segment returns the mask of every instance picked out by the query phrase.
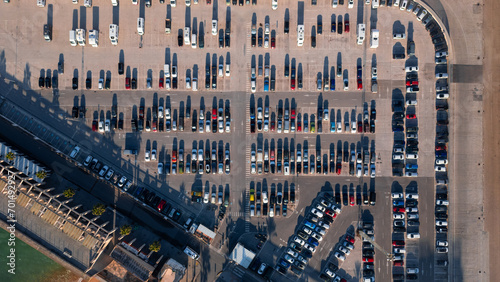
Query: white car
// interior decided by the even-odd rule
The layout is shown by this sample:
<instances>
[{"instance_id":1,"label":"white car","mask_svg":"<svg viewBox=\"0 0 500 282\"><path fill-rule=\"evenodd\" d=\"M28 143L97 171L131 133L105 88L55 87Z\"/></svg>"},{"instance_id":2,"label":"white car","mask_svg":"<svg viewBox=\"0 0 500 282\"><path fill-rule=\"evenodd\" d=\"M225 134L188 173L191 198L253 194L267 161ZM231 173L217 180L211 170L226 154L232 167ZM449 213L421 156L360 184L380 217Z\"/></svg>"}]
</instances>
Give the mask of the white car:
<instances>
[{"instance_id":1,"label":"white car","mask_svg":"<svg viewBox=\"0 0 500 282\"><path fill-rule=\"evenodd\" d=\"M413 199L418 200L419 197L417 193L407 193L406 195L406 199Z\"/></svg>"},{"instance_id":2,"label":"white car","mask_svg":"<svg viewBox=\"0 0 500 282\"><path fill-rule=\"evenodd\" d=\"M343 246L351 250L355 249L354 248L354 246L351 242L347 241L343 241Z\"/></svg>"},{"instance_id":3,"label":"white car","mask_svg":"<svg viewBox=\"0 0 500 282\"><path fill-rule=\"evenodd\" d=\"M277 10L278 6L278 0L272 0L272 8L273 10Z\"/></svg>"},{"instance_id":4,"label":"white car","mask_svg":"<svg viewBox=\"0 0 500 282\"><path fill-rule=\"evenodd\" d=\"M219 133L223 133L224 131L224 125L222 120L219 120L218 125L218 129Z\"/></svg>"},{"instance_id":5,"label":"white car","mask_svg":"<svg viewBox=\"0 0 500 282\"><path fill-rule=\"evenodd\" d=\"M308 243L305 243L304 248L310 251L312 252L310 253L315 253L316 249L316 248Z\"/></svg>"},{"instance_id":6,"label":"white car","mask_svg":"<svg viewBox=\"0 0 500 282\"><path fill-rule=\"evenodd\" d=\"M447 59L445 58L436 58L435 61L436 64L445 64L447 63Z\"/></svg>"},{"instance_id":7,"label":"white car","mask_svg":"<svg viewBox=\"0 0 500 282\"><path fill-rule=\"evenodd\" d=\"M105 132L110 132L110 121L108 118L105 122Z\"/></svg>"},{"instance_id":8,"label":"white car","mask_svg":"<svg viewBox=\"0 0 500 282\"><path fill-rule=\"evenodd\" d=\"M330 227L330 226L329 224L322 221L321 221L317 223L317 226L327 229L331 228Z\"/></svg>"},{"instance_id":9,"label":"white car","mask_svg":"<svg viewBox=\"0 0 500 282\"><path fill-rule=\"evenodd\" d=\"M407 216L408 219L419 219L419 214L417 213L408 213Z\"/></svg>"},{"instance_id":10,"label":"white car","mask_svg":"<svg viewBox=\"0 0 500 282\"><path fill-rule=\"evenodd\" d=\"M406 34L402 33L394 33L393 35L393 39L404 39L406 38Z\"/></svg>"},{"instance_id":11,"label":"white car","mask_svg":"<svg viewBox=\"0 0 500 282\"><path fill-rule=\"evenodd\" d=\"M447 206L449 205L449 201L447 200L436 200L436 205L440 205Z\"/></svg>"},{"instance_id":12,"label":"white car","mask_svg":"<svg viewBox=\"0 0 500 282\"><path fill-rule=\"evenodd\" d=\"M211 132L211 125L210 120L207 119L206 122L205 128L205 132L207 133Z\"/></svg>"},{"instance_id":13,"label":"white car","mask_svg":"<svg viewBox=\"0 0 500 282\"><path fill-rule=\"evenodd\" d=\"M323 205L319 204L316 205L316 209L317 209L322 212L324 213L326 209Z\"/></svg>"},{"instance_id":14,"label":"white car","mask_svg":"<svg viewBox=\"0 0 500 282\"><path fill-rule=\"evenodd\" d=\"M351 133L356 133L357 129L355 120L354 122L353 120L351 123Z\"/></svg>"},{"instance_id":15,"label":"white car","mask_svg":"<svg viewBox=\"0 0 500 282\"><path fill-rule=\"evenodd\" d=\"M150 160L150 152L151 151L147 150L145 152L145 161L149 162Z\"/></svg>"},{"instance_id":16,"label":"white car","mask_svg":"<svg viewBox=\"0 0 500 282\"><path fill-rule=\"evenodd\" d=\"M397 254L401 254L406 252L404 248L395 248L394 247L393 252Z\"/></svg>"},{"instance_id":17,"label":"white car","mask_svg":"<svg viewBox=\"0 0 500 282\"><path fill-rule=\"evenodd\" d=\"M448 226L447 221L436 220L436 226L447 226L447 224Z\"/></svg>"},{"instance_id":18,"label":"white car","mask_svg":"<svg viewBox=\"0 0 500 282\"><path fill-rule=\"evenodd\" d=\"M326 234L326 233L325 229L324 229L320 227L316 227L315 229L315 233L316 232L322 236L325 236Z\"/></svg>"},{"instance_id":19,"label":"white car","mask_svg":"<svg viewBox=\"0 0 500 282\"><path fill-rule=\"evenodd\" d=\"M338 133L342 133L342 125L341 121L337 121L337 131Z\"/></svg>"},{"instance_id":20,"label":"white car","mask_svg":"<svg viewBox=\"0 0 500 282\"><path fill-rule=\"evenodd\" d=\"M312 233L312 230L305 226L302 228L302 231L309 235Z\"/></svg>"},{"instance_id":21,"label":"white car","mask_svg":"<svg viewBox=\"0 0 500 282\"><path fill-rule=\"evenodd\" d=\"M424 8L417 17L418 22L419 21L423 21L422 20L428 13Z\"/></svg>"},{"instance_id":22,"label":"white car","mask_svg":"<svg viewBox=\"0 0 500 282\"><path fill-rule=\"evenodd\" d=\"M211 196L211 203L214 204L216 203L216 194L214 191Z\"/></svg>"},{"instance_id":23,"label":"white car","mask_svg":"<svg viewBox=\"0 0 500 282\"><path fill-rule=\"evenodd\" d=\"M407 233L407 239L416 239L420 238L420 234L418 233Z\"/></svg>"},{"instance_id":24,"label":"white car","mask_svg":"<svg viewBox=\"0 0 500 282\"><path fill-rule=\"evenodd\" d=\"M417 268L407 268L407 273L410 274L417 274L419 273L419 269Z\"/></svg>"},{"instance_id":25,"label":"white car","mask_svg":"<svg viewBox=\"0 0 500 282\"><path fill-rule=\"evenodd\" d=\"M258 274L261 275L263 274L265 269L266 269L267 265L266 263L262 263L259 269L258 270Z\"/></svg>"},{"instance_id":26,"label":"white car","mask_svg":"<svg viewBox=\"0 0 500 282\"><path fill-rule=\"evenodd\" d=\"M438 172L446 172L446 168L445 166L437 165L435 167L435 171Z\"/></svg>"},{"instance_id":27,"label":"white car","mask_svg":"<svg viewBox=\"0 0 500 282\"><path fill-rule=\"evenodd\" d=\"M217 35L218 28L218 24L217 20L212 20L212 35Z\"/></svg>"},{"instance_id":28,"label":"white car","mask_svg":"<svg viewBox=\"0 0 500 282\"><path fill-rule=\"evenodd\" d=\"M402 213L396 213L394 214L393 215L393 219L404 219L405 217L406 216Z\"/></svg>"},{"instance_id":29,"label":"white car","mask_svg":"<svg viewBox=\"0 0 500 282\"><path fill-rule=\"evenodd\" d=\"M152 149L151 154L151 158L153 161L157 160L157 153L156 149Z\"/></svg>"},{"instance_id":30,"label":"white car","mask_svg":"<svg viewBox=\"0 0 500 282\"><path fill-rule=\"evenodd\" d=\"M346 259L345 255L341 252L340 251L336 251L334 255L337 259L344 261Z\"/></svg>"},{"instance_id":31,"label":"white car","mask_svg":"<svg viewBox=\"0 0 500 282\"><path fill-rule=\"evenodd\" d=\"M298 253L294 251L290 248L287 249L287 254L288 254L295 258L298 256Z\"/></svg>"},{"instance_id":32,"label":"white car","mask_svg":"<svg viewBox=\"0 0 500 282\"><path fill-rule=\"evenodd\" d=\"M414 207L407 207L406 210L407 213L416 213L418 212L418 208Z\"/></svg>"},{"instance_id":33,"label":"white car","mask_svg":"<svg viewBox=\"0 0 500 282\"><path fill-rule=\"evenodd\" d=\"M418 173L416 172L409 172L408 170L405 174L406 177L417 177L418 175Z\"/></svg>"},{"instance_id":34,"label":"white car","mask_svg":"<svg viewBox=\"0 0 500 282\"><path fill-rule=\"evenodd\" d=\"M204 203L208 203L209 201L209 193L207 190L204 194Z\"/></svg>"},{"instance_id":35,"label":"white car","mask_svg":"<svg viewBox=\"0 0 500 282\"><path fill-rule=\"evenodd\" d=\"M449 94L447 93L438 93L437 95L436 93L436 98L439 99L447 99L449 98Z\"/></svg>"},{"instance_id":36,"label":"white car","mask_svg":"<svg viewBox=\"0 0 500 282\"><path fill-rule=\"evenodd\" d=\"M405 68L405 71L408 72L418 71L419 70L418 66L409 66Z\"/></svg>"},{"instance_id":37,"label":"white car","mask_svg":"<svg viewBox=\"0 0 500 282\"><path fill-rule=\"evenodd\" d=\"M436 52L435 57L437 58L446 57L448 56L448 52L446 51L439 51L441 52Z\"/></svg>"},{"instance_id":38,"label":"white car","mask_svg":"<svg viewBox=\"0 0 500 282\"><path fill-rule=\"evenodd\" d=\"M350 254L350 250L347 248L343 246L340 246L338 247L339 251L343 252L345 255L349 255Z\"/></svg>"},{"instance_id":39,"label":"white car","mask_svg":"<svg viewBox=\"0 0 500 282\"><path fill-rule=\"evenodd\" d=\"M348 0L348 8L351 9L354 7L354 0Z\"/></svg>"},{"instance_id":40,"label":"white car","mask_svg":"<svg viewBox=\"0 0 500 282\"><path fill-rule=\"evenodd\" d=\"M103 88L104 79L103 78L99 78L98 85L98 89L102 90Z\"/></svg>"},{"instance_id":41,"label":"white car","mask_svg":"<svg viewBox=\"0 0 500 282\"><path fill-rule=\"evenodd\" d=\"M290 263L291 264L293 264L295 261L295 259L291 256L288 254L287 253L284 257L284 259Z\"/></svg>"},{"instance_id":42,"label":"white car","mask_svg":"<svg viewBox=\"0 0 500 282\"><path fill-rule=\"evenodd\" d=\"M436 73L436 79L444 78L448 78L448 74L446 73Z\"/></svg>"},{"instance_id":43,"label":"white car","mask_svg":"<svg viewBox=\"0 0 500 282\"><path fill-rule=\"evenodd\" d=\"M403 194L401 193L392 193L391 195L392 199L396 199L403 198Z\"/></svg>"},{"instance_id":44,"label":"white car","mask_svg":"<svg viewBox=\"0 0 500 282\"><path fill-rule=\"evenodd\" d=\"M330 269L326 268L325 270L325 274L329 276L329 277L333 277L331 278L335 277L335 273L333 273Z\"/></svg>"},{"instance_id":45,"label":"white car","mask_svg":"<svg viewBox=\"0 0 500 282\"><path fill-rule=\"evenodd\" d=\"M335 8L338 6L338 0L332 0L332 7Z\"/></svg>"},{"instance_id":46,"label":"white car","mask_svg":"<svg viewBox=\"0 0 500 282\"><path fill-rule=\"evenodd\" d=\"M158 109L158 116L159 118L163 118L164 117L163 106L159 106Z\"/></svg>"},{"instance_id":47,"label":"white car","mask_svg":"<svg viewBox=\"0 0 500 282\"><path fill-rule=\"evenodd\" d=\"M301 246L304 246L305 242L305 241L296 236L294 236L293 241Z\"/></svg>"},{"instance_id":48,"label":"white car","mask_svg":"<svg viewBox=\"0 0 500 282\"><path fill-rule=\"evenodd\" d=\"M446 159L436 159L436 165L446 165L448 164L448 160Z\"/></svg>"},{"instance_id":49,"label":"white car","mask_svg":"<svg viewBox=\"0 0 500 282\"><path fill-rule=\"evenodd\" d=\"M226 133L229 133L230 131L230 121L226 121L225 130Z\"/></svg>"},{"instance_id":50,"label":"white car","mask_svg":"<svg viewBox=\"0 0 500 282\"><path fill-rule=\"evenodd\" d=\"M318 217L318 218L322 218L323 217L323 213L318 210L315 208L314 207L311 211L311 215L312 214Z\"/></svg>"},{"instance_id":51,"label":"white car","mask_svg":"<svg viewBox=\"0 0 500 282\"><path fill-rule=\"evenodd\" d=\"M448 246L448 241L442 241L438 240L436 243L437 246L441 246L446 247Z\"/></svg>"},{"instance_id":52,"label":"white car","mask_svg":"<svg viewBox=\"0 0 500 282\"><path fill-rule=\"evenodd\" d=\"M312 232L311 237L315 239L319 242L321 242L323 239L321 235L315 232Z\"/></svg>"}]
</instances>

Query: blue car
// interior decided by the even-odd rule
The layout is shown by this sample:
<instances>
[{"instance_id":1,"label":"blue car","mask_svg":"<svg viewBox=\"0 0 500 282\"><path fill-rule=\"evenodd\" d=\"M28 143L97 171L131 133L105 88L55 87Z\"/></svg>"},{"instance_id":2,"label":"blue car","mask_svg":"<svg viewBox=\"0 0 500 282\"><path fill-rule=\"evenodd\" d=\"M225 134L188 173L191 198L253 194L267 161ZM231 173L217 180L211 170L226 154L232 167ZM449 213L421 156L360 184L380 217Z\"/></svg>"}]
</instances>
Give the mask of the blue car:
<instances>
[{"instance_id":1,"label":"blue car","mask_svg":"<svg viewBox=\"0 0 500 282\"><path fill-rule=\"evenodd\" d=\"M315 246L316 248L319 244L319 242L314 238L310 237L307 241L309 243Z\"/></svg>"},{"instance_id":2,"label":"blue car","mask_svg":"<svg viewBox=\"0 0 500 282\"><path fill-rule=\"evenodd\" d=\"M335 78L331 78L330 81L330 90L333 91L335 90Z\"/></svg>"},{"instance_id":3,"label":"blue car","mask_svg":"<svg viewBox=\"0 0 500 282\"><path fill-rule=\"evenodd\" d=\"M447 152L445 151L436 151L436 155L435 153L436 158L447 158Z\"/></svg>"},{"instance_id":4,"label":"blue car","mask_svg":"<svg viewBox=\"0 0 500 282\"><path fill-rule=\"evenodd\" d=\"M331 133L335 133L336 131L336 126L334 121L331 121L330 124L330 131Z\"/></svg>"},{"instance_id":5,"label":"blue car","mask_svg":"<svg viewBox=\"0 0 500 282\"><path fill-rule=\"evenodd\" d=\"M416 164L406 164L406 169L418 169L418 165Z\"/></svg>"},{"instance_id":6,"label":"blue car","mask_svg":"<svg viewBox=\"0 0 500 282\"><path fill-rule=\"evenodd\" d=\"M398 200L393 200L393 206L396 207L404 207L404 200L396 199Z\"/></svg>"},{"instance_id":7,"label":"blue car","mask_svg":"<svg viewBox=\"0 0 500 282\"><path fill-rule=\"evenodd\" d=\"M290 267L290 263L284 260L285 259L280 259L279 264L287 269Z\"/></svg>"},{"instance_id":8,"label":"blue car","mask_svg":"<svg viewBox=\"0 0 500 282\"><path fill-rule=\"evenodd\" d=\"M142 192L144 188L142 187L138 187L135 192L134 195L136 197L138 197Z\"/></svg>"},{"instance_id":9,"label":"blue car","mask_svg":"<svg viewBox=\"0 0 500 282\"><path fill-rule=\"evenodd\" d=\"M316 228L316 225L313 223L307 220L306 220L304 224L304 225L313 230Z\"/></svg>"}]
</instances>

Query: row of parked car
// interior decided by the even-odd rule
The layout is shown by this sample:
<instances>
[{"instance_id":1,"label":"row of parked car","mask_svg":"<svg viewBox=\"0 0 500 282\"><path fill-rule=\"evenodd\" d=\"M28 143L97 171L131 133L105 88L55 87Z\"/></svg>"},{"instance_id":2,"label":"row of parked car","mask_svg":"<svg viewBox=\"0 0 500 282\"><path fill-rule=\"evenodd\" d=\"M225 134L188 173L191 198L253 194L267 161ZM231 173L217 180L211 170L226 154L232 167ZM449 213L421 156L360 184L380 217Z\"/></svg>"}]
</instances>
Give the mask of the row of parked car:
<instances>
[{"instance_id":1,"label":"row of parked car","mask_svg":"<svg viewBox=\"0 0 500 282\"><path fill-rule=\"evenodd\" d=\"M342 151L341 141L338 142L337 156L335 157L334 143L330 144L329 160L327 154L322 155L320 149L316 149L316 156L313 155L309 156L308 144L304 142L303 150L301 144L297 144L297 148L291 148L288 143L283 144L282 139L277 139L277 149L274 144L274 140L269 141L264 139L264 150L253 143L250 158L250 174L281 174L286 175L305 174L321 174L336 173L340 176L342 169L342 161L349 162L349 175L360 177L365 176L375 177L376 171L376 155L374 151L369 151L368 145L365 149L359 148L356 152L355 144L351 144L349 152L348 143L344 144L344 150ZM272 145L268 146L269 142ZM342 160L342 153L344 157Z\"/></svg>"},{"instance_id":2,"label":"row of parked car","mask_svg":"<svg viewBox=\"0 0 500 282\"><path fill-rule=\"evenodd\" d=\"M356 122L356 117L352 116L350 121L348 112L344 112L344 127L342 123L342 114L339 108L336 112L333 107L331 109L319 107L317 114L299 113L293 108L289 111L286 106L284 111L281 107L277 107L277 112L271 111L269 107L264 107L258 106L256 115L252 107L250 113L250 133L261 132L294 133L298 132L311 133L323 133L323 121L329 123L329 129L326 129L331 133L342 133L344 128L344 133L375 133L376 110L373 107L369 114L367 109L363 111L363 115L359 114Z\"/></svg>"},{"instance_id":3,"label":"row of parked car","mask_svg":"<svg viewBox=\"0 0 500 282\"><path fill-rule=\"evenodd\" d=\"M419 197L417 191L409 192L404 193L400 192L394 192L390 195L393 201L393 215L395 236L393 236L393 247L395 251L393 261L394 273L404 272L405 262L404 264L405 254L405 243L404 236L398 236L401 231L406 227L406 238L411 240L420 238L419 227L418 199ZM412 280L418 279L418 268L412 268L406 267L407 279ZM406 210L403 206L406 199ZM399 237L399 240L394 239L394 237ZM409 263L406 265L410 265L413 263ZM400 266L402 270L398 269ZM406 224L405 226L405 218L406 220Z\"/></svg>"},{"instance_id":4,"label":"row of parked car","mask_svg":"<svg viewBox=\"0 0 500 282\"><path fill-rule=\"evenodd\" d=\"M374 260L375 252L374 245L369 241L374 239L374 225L372 221L363 220L362 229L363 231L370 239L363 237L362 251L363 271L363 282L375 282L375 271Z\"/></svg>"},{"instance_id":5,"label":"row of parked car","mask_svg":"<svg viewBox=\"0 0 500 282\"><path fill-rule=\"evenodd\" d=\"M286 217L288 213L288 204L294 205L295 201L295 189L293 185L288 189L280 184L276 188L276 184L272 183L269 191L267 188L261 188L259 184L255 190L255 183L251 181L249 193L250 211L250 216L267 216L271 217L280 216ZM268 211L268 206L269 208L269 214Z\"/></svg>"},{"instance_id":6,"label":"row of parked car","mask_svg":"<svg viewBox=\"0 0 500 282\"><path fill-rule=\"evenodd\" d=\"M290 267L292 272L300 277L309 260L317 249L320 243L336 217L341 211L340 207L336 205L329 199L322 197L313 205L303 223L295 235L291 239L284 253L278 261L275 269L279 272L285 275Z\"/></svg>"},{"instance_id":7,"label":"row of parked car","mask_svg":"<svg viewBox=\"0 0 500 282\"><path fill-rule=\"evenodd\" d=\"M91 171L98 174L99 177L106 180L120 188L126 191L132 186L133 182L126 177L117 172L111 167L101 162L96 158L90 155L88 155L85 159L83 163L85 167L86 167Z\"/></svg>"},{"instance_id":8,"label":"row of parked car","mask_svg":"<svg viewBox=\"0 0 500 282\"><path fill-rule=\"evenodd\" d=\"M191 155L187 154L185 161L184 156L184 149L173 149L171 155L167 155L165 158L165 162L158 162L158 175L164 174L168 175L185 174L183 173L202 174L230 174L231 159L230 158L230 146L228 142L225 146L222 142L217 145L214 141L212 145L212 150L208 147L204 149L200 147L199 149L193 148ZM145 156L145 161L157 160L156 149L152 149L151 151L147 150Z\"/></svg>"}]
</instances>

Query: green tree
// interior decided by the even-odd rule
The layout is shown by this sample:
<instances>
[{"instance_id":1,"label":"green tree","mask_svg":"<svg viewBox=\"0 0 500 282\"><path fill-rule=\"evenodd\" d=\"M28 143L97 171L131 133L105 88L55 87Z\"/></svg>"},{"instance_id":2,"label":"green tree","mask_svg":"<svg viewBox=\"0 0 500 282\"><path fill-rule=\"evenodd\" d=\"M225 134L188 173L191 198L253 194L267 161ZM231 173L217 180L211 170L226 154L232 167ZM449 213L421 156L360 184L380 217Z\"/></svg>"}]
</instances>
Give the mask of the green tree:
<instances>
[{"instance_id":1,"label":"green tree","mask_svg":"<svg viewBox=\"0 0 500 282\"><path fill-rule=\"evenodd\" d=\"M72 188L68 187L65 191L64 189L63 195L67 198L72 198L75 194L75 190Z\"/></svg>"},{"instance_id":2,"label":"green tree","mask_svg":"<svg viewBox=\"0 0 500 282\"><path fill-rule=\"evenodd\" d=\"M149 246L149 250L153 252L158 252L160 250L161 246L160 242L159 241L156 241L152 242Z\"/></svg>"},{"instance_id":3,"label":"green tree","mask_svg":"<svg viewBox=\"0 0 500 282\"><path fill-rule=\"evenodd\" d=\"M12 161L14 160L15 156L14 152L10 152L6 154L6 159Z\"/></svg>"},{"instance_id":4,"label":"green tree","mask_svg":"<svg viewBox=\"0 0 500 282\"><path fill-rule=\"evenodd\" d=\"M100 216L101 215L105 212L105 208L104 204L100 203L99 203L95 205L94 206L92 210L92 214L96 216Z\"/></svg>"},{"instance_id":5,"label":"green tree","mask_svg":"<svg viewBox=\"0 0 500 282\"><path fill-rule=\"evenodd\" d=\"M43 179L47 177L48 175L46 171L42 170L41 170L36 173L36 177L40 178L38 179Z\"/></svg>"},{"instance_id":6,"label":"green tree","mask_svg":"<svg viewBox=\"0 0 500 282\"><path fill-rule=\"evenodd\" d=\"M120 231L120 235L122 236L126 236L130 234L132 230L132 227L130 225L126 224L122 226L121 225Z\"/></svg>"}]
</instances>

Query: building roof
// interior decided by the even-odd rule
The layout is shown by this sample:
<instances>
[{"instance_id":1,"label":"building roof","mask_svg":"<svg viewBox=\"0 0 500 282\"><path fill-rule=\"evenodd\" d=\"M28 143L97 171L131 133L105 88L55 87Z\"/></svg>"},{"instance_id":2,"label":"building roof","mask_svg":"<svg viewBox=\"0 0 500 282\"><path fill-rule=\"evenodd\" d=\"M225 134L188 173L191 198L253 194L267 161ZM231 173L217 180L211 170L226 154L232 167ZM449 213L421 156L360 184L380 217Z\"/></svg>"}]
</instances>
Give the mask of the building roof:
<instances>
[{"instance_id":1,"label":"building roof","mask_svg":"<svg viewBox=\"0 0 500 282\"><path fill-rule=\"evenodd\" d=\"M238 243L233 250L230 255L229 258L234 261L238 264L245 268L249 268L248 267L255 256L255 253L247 249L242 245Z\"/></svg>"}]
</instances>

